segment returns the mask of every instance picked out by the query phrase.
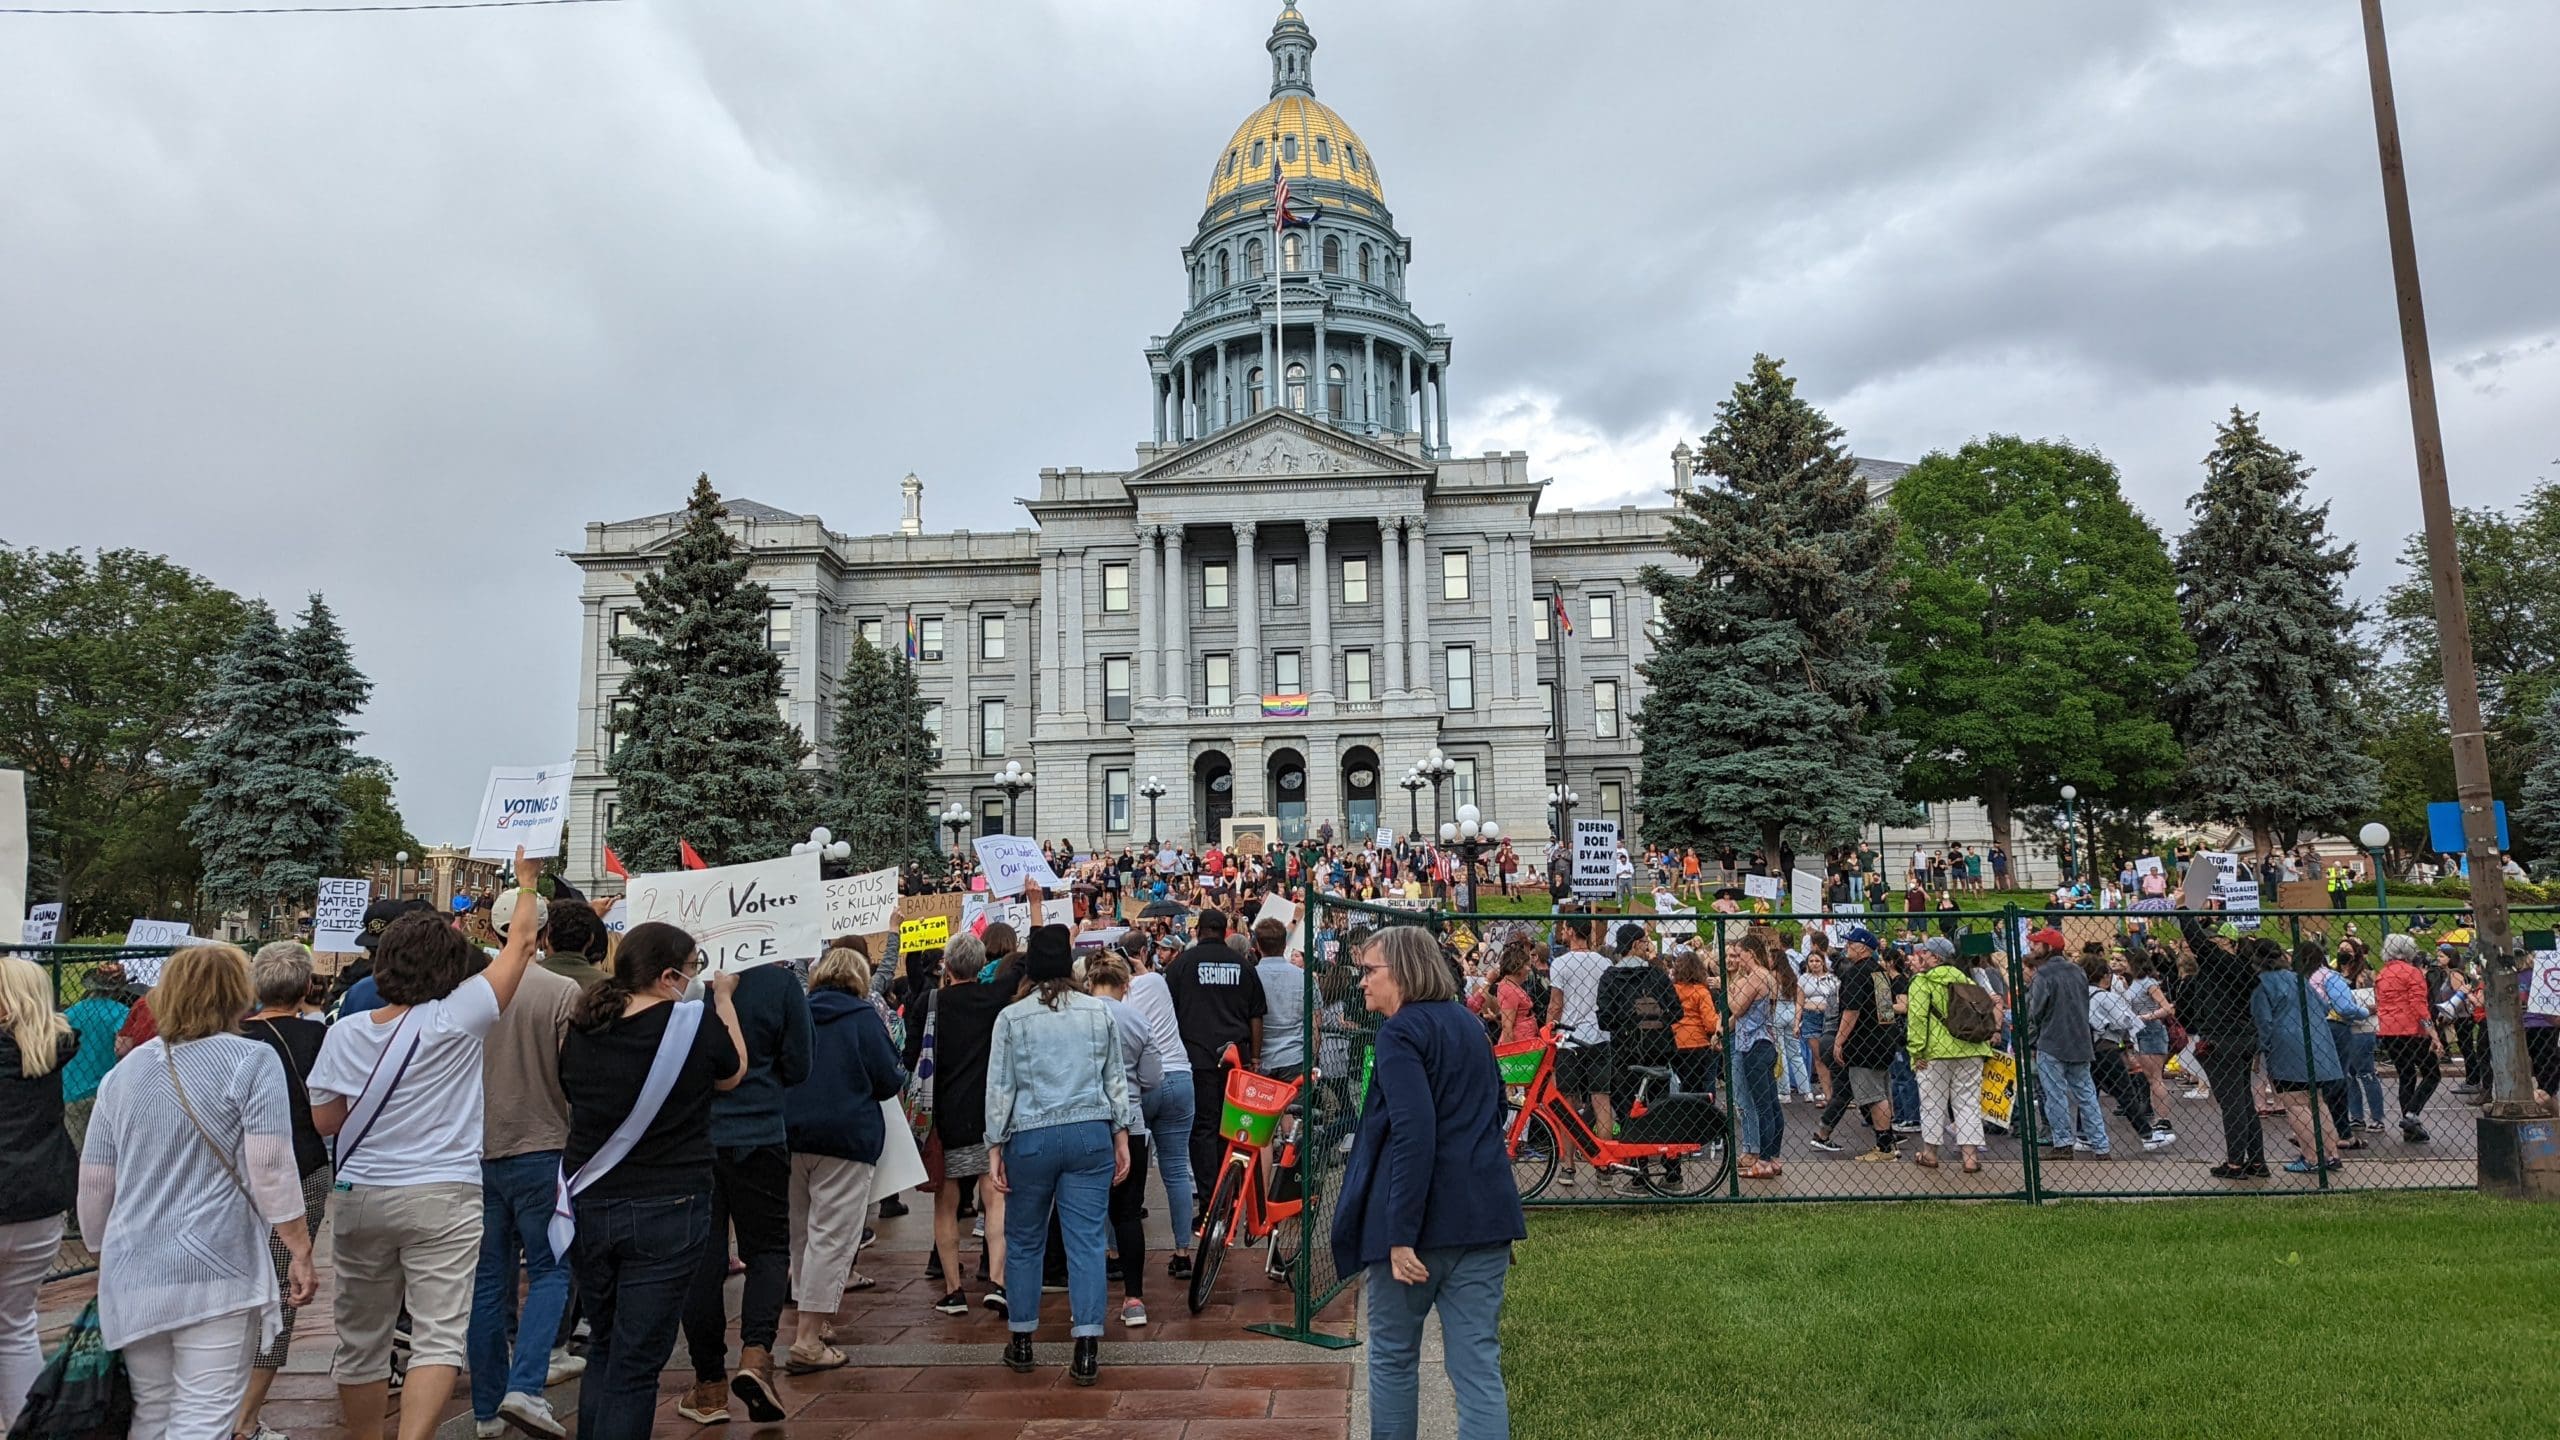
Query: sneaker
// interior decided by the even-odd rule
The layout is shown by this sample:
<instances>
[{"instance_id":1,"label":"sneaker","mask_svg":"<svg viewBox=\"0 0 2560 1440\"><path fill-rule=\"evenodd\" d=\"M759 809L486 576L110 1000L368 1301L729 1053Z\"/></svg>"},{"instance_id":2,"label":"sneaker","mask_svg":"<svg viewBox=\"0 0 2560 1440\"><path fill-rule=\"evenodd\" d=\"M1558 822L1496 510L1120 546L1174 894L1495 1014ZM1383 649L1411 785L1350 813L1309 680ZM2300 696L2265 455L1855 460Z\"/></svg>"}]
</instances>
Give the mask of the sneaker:
<instances>
[{"instance_id":1,"label":"sneaker","mask_svg":"<svg viewBox=\"0 0 2560 1440\"><path fill-rule=\"evenodd\" d=\"M1559 1185L1568 1189L1575 1188L1579 1185L1578 1172L1568 1169L1562 1173L1558 1180Z\"/></svg>"},{"instance_id":2,"label":"sneaker","mask_svg":"<svg viewBox=\"0 0 2560 1440\"><path fill-rule=\"evenodd\" d=\"M2184 1092L2183 1099L2190 1101L2208 1101L2212 1099L2210 1091L2202 1088L2193 1088Z\"/></svg>"},{"instance_id":3,"label":"sneaker","mask_svg":"<svg viewBox=\"0 0 2560 1440\"><path fill-rule=\"evenodd\" d=\"M933 1308L940 1313L953 1316L964 1316L969 1313L969 1302L964 1292L955 1288L940 1299Z\"/></svg>"},{"instance_id":4,"label":"sneaker","mask_svg":"<svg viewBox=\"0 0 2560 1440\"><path fill-rule=\"evenodd\" d=\"M730 1418L728 1386L724 1381L692 1386L674 1408L680 1417L701 1424L725 1424Z\"/></svg>"},{"instance_id":5,"label":"sneaker","mask_svg":"<svg viewBox=\"0 0 2560 1440\"><path fill-rule=\"evenodd\" d=\"M1068 1289L1068 1283L1064 1277L1052 1279L1044 1277L1042 1288L1043 1294L1065 1293Z\"/></svg>"},{"instance_id":6,"label":"sneaker","mask_svg":"<svg viewBox=\"0 0 2560 1440\"><path fill-rule=\"evenodd\" d=\"M1872 1149L1855 1156L1857 1163L1894 1163L1898 1158L1898 1153L1892 1149Z\"/></svg>"},{"instance_id":7,"label":"sneaker","mask_svg":"<svg viewBox=\"0 0 2560 1440\"><path fill-rule=\"evenodd\" d=\"M984 1239L986 1234L984 1217L981 1215L973 1221L971 1234L973 1238Z\"/></svg>"},{"instance_id":8,"label":"sneaker","mask_svg":"<svg viewBox=\"0 0 2560 1440\"><path fill-rule=\"evenodd\" d=\"M547 1398L520 1392L508 1392L498 1405L499 1417L524 1434L543 1437L547 1440L564 1440L569 1432L556 1416Z\"/></svg>"},{"instance_id":9,"label":"sneaker","mask_svg":"<svg viewBox=\"0 0 2560 1440\"><path fill-rule=\"evenodd\" d=\"M1003 1287L999 1285L989 1289L981 1299L981 1304L990 1310L1002 1313L1006 1311L1008 1302Z\"/></svg>"},{"instance_id":10,"label":"sneaker","mask_svg":"<svg viewBox=\"0 0 2560 1440\"><path fill-rule=\"evenodd\" d=\"M926 1278L937 1282L944 1279L943 1268L937 1251L929 1251L925 1267Z\"/></svg>"},{"instance_id":11,"label":"sneaker","mask_svg":"<svg viewBox=\"0 0 2560 1440\"><path fill-rule=\"evenodd\" d=\"M2048 1150L2045 1159L2054 1161L2069 1160L2074 1158L2079 1153L2069 1146L2054 1146Z\"/></svg>"},{"instance_id":12,"label":"sneaker","mask_svg":"<svg viewBox=\"0 0 2560 1440\"><path fill-rule=\"evenodd\" d=\"M2146 1151L2157 1150L2175 1143L2178 1137L2173 1132L2165 1131L2155 1131L2141 1143Z\"/></svg>"},{"instance_id":13,"label":"sneaker","mask_svg":"<svg viewBox=\"0 0 2560 1440\"><path fill-rule=\"evenodd\" d=\"M2404 1117L2400 1123L2401 1134L2405 1143L2426 1143L2430 1138L2423 1124L2413 1117Z\"/></svg>"},{"instance_id":14,"label":"sneaker","mask_svg":"<svg viewBox=\"0 0 2560 1440\"><path fill-rule=\"evenodd\" d=\"M1915 1119L1910 1121L1896 1121L1891 1128L1897 1133L1910 1134L1917 1134L1921 1127Z\"/></svg>"},{"instance_id":15,"label":"sneaker","mask_svg":"<svg viewBox=\"0 0 2560 1440\"><path fill-rule=\"evenodd\" d=\"M2111 1152L2104 1150L2095 1150L2078 1154L2077 1158L2086 1160L2103 1162L2111 1159Z\"/></svg>"},{"instance_id":16,"label":"sneaker","mask_svg":"<svg viewBox=\"0 0 2560 1440\"><path fill-rule=\"evenodd\" d=\"M474 1420L474 1440L493 1440L504 1435L507 1428L506 1421L498 1419ZM262 1424L259 1431L245 1437L244 1440L262 1440L276 1433L266 1429Z\"/></svg>"},{"instance_id":17,"label":"sneaker","mask_svg":"<svg viewBox=\"0 0 2560 1440\"><path fill-rule=\"evenodd\" d=\"M878 1213L883 1217L892 1218L903 1216L909 1213L909 1208L901 1198L894 1196L880 1202Z\"/></svg>"},{"instance_id":18,"label":"sneaker","mask_svg":"<svg viewBox=\"0 0 2560 1440\"><path fill-rule=\"evenodd\" d=\"M1841 1153L1846 1148L1826 1135L1818 1133L1808 1137L1807 1144L1814 1149L1831 1153Z\"/></svg>"},{"instance_id":19,"label":"sneaker","mask_svg":"<svg viewBox=\"0 0 2560 1440\"><path fill-rule=\"evenodd\" d=\"M1177 1280L1188 1279L1192 1273L1192 1261L1190 1255L1177 1252L1167 1262L1167 1272L1169 1277Z\"/></svg>"},{"instance_id":20,"label":"sneaker","mask_svg":"<svg viewBox=\"0 0 2560 1440\"><path fill-rule=\"evenodd\" d=\"M550 1354L546 1385L555 1386L582 1375L587 1366L587 1357L571 1353L566 1348L555 1348Z\"/></svg>"},{"instance_id":21,"label":"sneaker","mask_svg":"<svg viewBox=\"0 0 2560 1440\"><path fill-rule=\"evenodd\" d=\"M1119 1315L1124 1326L1132 1328L1140 1328L1148 1325L1148 1313L1143 1302L1136 1298L1130 1298L1123 1301Z\"/></svg>"}]
</instances>

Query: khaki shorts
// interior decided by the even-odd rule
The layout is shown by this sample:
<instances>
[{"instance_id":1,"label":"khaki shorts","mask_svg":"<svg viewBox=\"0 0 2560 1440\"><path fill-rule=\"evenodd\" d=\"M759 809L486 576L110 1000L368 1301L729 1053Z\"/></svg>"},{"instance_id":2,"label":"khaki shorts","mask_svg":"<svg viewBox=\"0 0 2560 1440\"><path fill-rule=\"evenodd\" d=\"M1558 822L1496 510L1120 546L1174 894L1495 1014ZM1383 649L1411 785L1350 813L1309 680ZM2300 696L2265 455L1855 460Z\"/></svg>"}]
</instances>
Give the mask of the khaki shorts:
<instances>
[{"instance_id":1,"label":"khaki shorts","mask_svg":"<svg viewBox=\"0 0 2560 1440\"><path fill-rule=\"evenodd\" d=\"M336 1384L357 1385L389 1379L394 1325L404 1306L411 1317L411 1367L467 1365L467 1335L483 1228L481 1186L447 1182L408 1186L357 1186L335 1192L332 1250L336 1290L333 1312L337 1334L334 1367Z\"/></svg>"},{"instance_id":2,"label":"khaki shorts","mask_svg":"<svg viewBox=\"0 0 2560 1440\"><path fill-rule=\"evenodd\" d=\"M1886 1068L1853 1067L1847 1068L1853 1104L1862 1107L1887 1102L1890 1097L1890 1072Z\"/></svg>"}]
</instances>

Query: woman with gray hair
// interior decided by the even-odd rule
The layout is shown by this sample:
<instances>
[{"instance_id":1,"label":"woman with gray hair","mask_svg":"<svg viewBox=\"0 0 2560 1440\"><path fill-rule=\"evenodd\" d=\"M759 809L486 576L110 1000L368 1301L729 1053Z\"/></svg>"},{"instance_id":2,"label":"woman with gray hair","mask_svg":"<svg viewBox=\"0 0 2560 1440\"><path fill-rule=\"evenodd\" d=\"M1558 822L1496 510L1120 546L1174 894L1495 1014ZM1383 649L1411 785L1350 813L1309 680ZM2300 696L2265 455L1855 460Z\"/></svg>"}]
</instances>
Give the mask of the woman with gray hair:
<instances>
[{"instance_id":1,"label":"woman with gray hair","mask_svg":"<svg viewBox=\"0 0 2560 1440\"><path fill-rule=\"evenodd\" d=\"M1373 1434L1410 1437L1417 1428L1420 1347L1425 1318L1436 1309L1441 1322L1446 1368L1456 1399L1459 1435L1470 1439L1508 1435L1509 1417L1497 1335L1512 1244L1527 1233L1501 1126L1506 1093L1484 1029L1456 998L1455 982L1432 937L1417 925L1387 927L1355 954L1364 1002L1382 1021L1375 1039L1373 1077L1344 1172L1330 1240L1339 1274L1367 1270L1368 1353Z\"/></svg>"},{"instance_id":2,"label":"woman with gray hair","mask_svg":"<svg viewBox=\"0 0 2560 1440\"><path fill-rule=\"evenodd\" d=\"M944 952L942 986L911 998L905 1017L907 1036L902 1062L918 1082L913 1098L930 1113L927 1140L939 1143L942 1184L935 1196L935 1250L928 1276L938 1273L949 1289L933 1308L946 1315L967 1315L970 1302L961 1285L959 1208L964 1187L976 1187L986 1231L981 1277L991 1281L1004 1274L1003 1195L983 1182L988 1170L985 1099L988 1061L996 1016L1016 997L1017 984L1010 970L985 984L976 979L988 956L980 938L964 933L951 939ZM1006 1308L1003 1286L992 1284L982 1303L999 1313ZM928 1170L933 1168L932 1144L926 1145Z\"/></svg>"},{"instance_id":3,"label":"woman with gray hair","mask_svg":"<svg viewBox=\"0 0 2560 1440\"><path fill-rule=\"evenodd\" d=\"M2375 1019L2381 1056L2395 1067L2398 1088L2399 1126L2404 1143L2425 1143L2429 1137L2421 1117L2440 1080L2444 1045L2433 1024L2427 976L2419 963L2421 951L2413 936L2403 933L2386 935L2382 950L2385 963L2375 981Z\"/></svg>"},{"instance_id":4,"label":"woman with gray hair","mask_svg":"<svg viewBox=\"0 0 2560 1440\"><path fill-rule=\"evenodd\" d=\"M783 1364L790 1374L802 1374L841 1367L847 1359L834 1345L833 1320L846 1291L872 1289L874 1282L853 1271L872 1197L874 1172L887 1138L881 1103L898 1097L908 1078L869 992L872 972L858 936L839 939L813 967L807 981L813 1030L812 1055L808 1076L785 1093L785 1119L791 1159L789 1222L793 1245L797 1331Z\"/></svg>"},{"instance_id":5,"label":"woman with gray hair","mask_svg":"<svg viewBox=\"0 0 2560 1440\"><path fill-rule=\"evenodd\" d=\"M251 960L251 984L258 1007L239 1026L243 1034L274 1049L283 1068L292 1130L295 1168L300 1177L307 1237L317 1237L334 1177L327 1150L313 1123L307 1079L327 1033L326 1026L302 1014L314 971L311 954L300 942L287 940L268 943ZM277 1233L269 1232L268 1245L280 1293L285 1294L280 1325L273 1339L256 1352L234 1433L249 1440L282 1440L281 1434L264 1426L258 1417L273 1379L289 1358L298 1309L290 1297L291 1254Z\"/></svg>"}]
</instances>

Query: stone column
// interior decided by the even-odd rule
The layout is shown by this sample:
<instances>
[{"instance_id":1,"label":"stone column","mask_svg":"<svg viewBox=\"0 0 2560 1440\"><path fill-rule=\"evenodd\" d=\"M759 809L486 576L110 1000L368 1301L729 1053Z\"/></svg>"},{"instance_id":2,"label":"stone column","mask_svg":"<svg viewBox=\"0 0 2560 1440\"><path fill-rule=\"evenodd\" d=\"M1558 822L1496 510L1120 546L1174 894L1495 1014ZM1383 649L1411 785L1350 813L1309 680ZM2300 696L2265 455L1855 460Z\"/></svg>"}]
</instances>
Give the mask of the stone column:
<instances>
[{"instance_id":1,"label":"stone column","mask_svg":"<svg viewBox=\"0 0 2560 1440\"><path fill-rule=\"evenodd\" d=\"M1440 449L1444 454L1449 447L1446 389L1446 361L1434 368L1433 390L1436 414L1435 433L1438 437Z\"/></svg>"},{"instance_id":2,"label":"stone column","mask_svg":"<svg viewBox=\"0 0 2560 1440\"><path fill-rule=\"evenodd\" d=\"M1150 377L1154 402L1154 441L1160 447L1166 440L1165 410L1165 392L1166 378L1160 375Z\"/></svg>"},{"instance_id":3,"label":"stone column","mask_svg":"<svg viewBox=\"0 0 2560 1440\"><path fill-rule=\"evenodd\" d=\"M1175 419L1172 437L1177 445L1193 439L1192 430L1189 363L1185 360L1178 363L1173 382Z\"/></svg>"},{"instance_id":4,"label":"stone column","mask_svg":"<svg viewBox=\"0 0 2560 1440\"><path fill-rule=\"evenodd\" d=\"M1221 340L1217 343L1216 388L1212 406L1216 426L1221 429L1233 422L1229 408L1230 393L1227 372L1227 357L1228 341Z\"/></svg>"},{"instance_id":5,"label":"stone column","mask_svg":"<svg viewBox=\"0 0 2560 1440\"><path fill-rule=\"evenodd\" d=\"M1384 574L1381 596L1384 619L1384 687L1387 694L1400 694L1406 689L1405 672L1406 652L1402 613L1406 598L1402 582L1402 545L1399 522L1381 521L1380 532Z\"/></svg>"},{"instance_id":6,"label":"stone column","mask_svg":"<svg viewBox=\"0 0 2560 1440\"><path fill-rule=\"evenodd\" d=\"M1279 408L1279 370L1278 359L1272 352L1272 337L1270 331L1257 325L1257 340L1263 359L1262 369L1264 380L1264 408Z\"/></svg>"},{"instance_id":7,"label":"stone column","mask_svg":"<svg viewBox=\"0 0 2560 1440\"><path fill-rule=\"evenodd\" d=\"M1238 641L1235 687L1238 706L1249 705L1262 694L1258 667L1260 644L1259 632L1257 563L1255 550L1258 521L1231 522L1237 550L1231 580L1231 600L1236 606Z\"/></svg>"},{"instance_id":8,"label":"stone column","mask_svg":"<svg viewBox=\"0 0 2560 1440\"><path fill-rule=\"evenodd\" d=\"M1416 516L1406 522L1406 538L1409 551L1406 566L1411 599L1408 629L1412 651L1408 666L1411 690L1426 694L1432 691L1428 601L1432 590L1424 521Z\"/></svg>"},{"instance_id":9,"label":"stone column","mask_svg":"<svg viewBox=\"0 0 2560 1440\"><path fill-rule=\"evenodd\" d=\"M1364 428L1377 425L1375 375L1376 369L1375 336L1363 336L1363 356L1360 377L1361 394L1360 419Z\"/></svg>"},{"instance_id":10,"label":"stone column","mask_svg":"<svg viewBox=\"0 0 2560 1440\"><path fill-rule=\"evenodd\" d=\"M1189 694L1187 580L1182 552L1184 533L1180 524L1163 527L1163 621L1161 632L1164 678L1160 693L1186 714Z\"/></svg>"},{"instance_id":11,"label":"stone column","mask_svg":"<svg viewBox=\"0 0 2560 1440\"><path fill-rule=\"evenodd\" d=\"M1311 692L1329 707L1333 695L1332 640L1330 609L1332 584L1327 547L1329 523L1326 519L1318 518L1305 522L1309 552L1308 577L1311 620Z\"/></svg>"},{"instance_id":12,"label":"stone column","mask_svg":"<svg viewBox=\"0 0 2560 1440\"><path fill-rule=\"evenodd\" d=\"M1535 616L1544 603L1535 588L1530 541L1528 535L1513 536L1506 546L1507 561L1512 566L1518 603L1510 616L1512 630L1511 639L1520 667L1519 694L1535 700L1539 657L1535 637Z\"/></svg>"},{"instance_id":13,"label":"stone column","mask_svg":"<svg viewBox=\"0 0 2560 1440\"><path fill-rule=\"evenodd\" d=\"M1161 527L1142 525L1137 530L1137 556L1135 577L1138 636L1133 680L1133 715L1137 705L1150 704L1164 693L1158 682L1158 657L1161 645L1164 612L1158 586L1157 544L1163 533Z\"/></svg>"},{"instance_id":14,"label":"stone column","mask_svg":"<svg viewBox=\"0 0 2560 1440\"><path fill-rule=\"evenodd\" d=\"M1062 708L1058 618L1063 612L1060 597L1060 567L1068 561L1063 553L1040 554L1040 596L1037 616L1038 698L1033 734L1039 734L1041 720L1056 715Z\"/></svg>"},{"instance_id":15,"label":"stone column","mask_svg":"<svg viewBox=\"0 0 2560 1440\"><path fill-rule=\"evenodd\" d=\"M1314 356L1309 381L1314 388L1311 396L1313 413L1319 421L1333 422L1343 418L1331 414L1329 405L1327 330L1320 309L1314 327Z\"/></svg>"}]
</instances>

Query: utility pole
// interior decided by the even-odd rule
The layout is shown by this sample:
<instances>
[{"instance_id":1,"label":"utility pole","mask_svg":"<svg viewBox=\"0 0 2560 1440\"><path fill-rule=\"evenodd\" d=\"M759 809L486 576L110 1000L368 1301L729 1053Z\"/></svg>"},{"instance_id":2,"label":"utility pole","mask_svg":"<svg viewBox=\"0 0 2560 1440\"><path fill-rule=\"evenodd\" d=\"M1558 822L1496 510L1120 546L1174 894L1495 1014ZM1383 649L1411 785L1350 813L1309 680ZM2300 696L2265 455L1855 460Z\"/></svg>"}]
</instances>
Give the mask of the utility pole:
<instances>
[{"instance_id":1,"label":"utility pole","mask_svg":"<svg viewBox=\"0 0 2560 1440\"><path fill-rule=\"evenodd\" d=\"M2484 966L2493 1088L2480 1120L2482 1186L2560 1199L2560 1171L2539 1166L2529 1182L2516 1123L2550 1113L2536 1102L2525 1048L2516 948L2497 838L2490 773L2435 390L2381 1L2361 0L2390 251L2394 272L2430 573L2443 668L2454 769L2469 861L2475 954Z\"/></svg>"}]
</instances>

